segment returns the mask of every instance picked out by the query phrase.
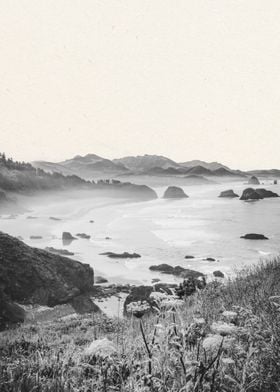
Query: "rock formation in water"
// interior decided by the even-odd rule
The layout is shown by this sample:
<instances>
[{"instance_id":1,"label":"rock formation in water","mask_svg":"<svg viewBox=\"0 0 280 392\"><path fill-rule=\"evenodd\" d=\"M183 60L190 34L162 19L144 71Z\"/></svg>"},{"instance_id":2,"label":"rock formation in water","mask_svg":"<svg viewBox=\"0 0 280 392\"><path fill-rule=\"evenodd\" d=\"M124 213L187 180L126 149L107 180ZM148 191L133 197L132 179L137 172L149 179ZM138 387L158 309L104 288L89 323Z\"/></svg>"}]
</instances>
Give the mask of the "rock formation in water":
<instances>
[{"instance_id":1,"label":"rock formation in water","mask_svg":"<svg viewBox=\"0 0 280 392\"><path fill-rule=\"evenodd\" d=\"M185 267L177 266L173 267L173 266L166 264L160 264L158 265L153 265L148 268L152 271L157 271L165 274L169 274L186 278L191 277L198 278L204 276L202 273L197 271L184 268Z\"/></svg>"},{"instance_id":2,"label":"rock formation in water","mask_svg":"<svg viewBox=\"0 0 280 392\"><path fill-rule=\"evenodd\" d=\"M255 240L268 240L268 238L262 234L250 233L245 235L240 237L240 238L244 239Z\"/></svg>"},{"instance_id":3,"label":"rock formation in water","mask_svg":"<svg viewBox=\"0 0 280 392\"><path fill-rule=\"evenodd\" d=\"M240 196L235 193L234 192L231 188L230 190L226 190L221 192L219 196L219 197L224 198L235 198Z\"/></svg>"},{"instance_id":4,"label":"rock formation in water","mask_svg":"<svg viewBox=\"0 0 280 392\"><path fill-rule=\"evenodd\" d=\"M267 198L279 197L280 196L276 193L262 188L256 189L250 188L248 188L244 190L240 199L241 200L257 200Z\"/></svg>"},{"instance_id":5,"label":"rock formation in water","mask_svg":"<svg viewBox=\"0 0 280 392\"><path fill-rule=\"evenodd\" d=\"M77 238L73 236L72 235L70 232L63 232L62 237L63 240L69 241L76 240Z\"/></svg>"},{"instance_id":6,"label":"rock formation in water","mask_svg":"<svg viewBox=\"0 0 280 392\"><path fill-rule=\"evenodd\" d=\"M79 233L75 235L78 237L84 239L89 239L92 237L90 235L83 233Z\"/></svg>"},{"instance_id":7,"label":"rock formation in water","mask_svg":"<svg viewBox=\"0 0 280 392\"><path fill-rule=\"evenodd\" d=\"M109 257L110 258L124 259L131 258L139 258L142 256L136 253L131 253L125 252L121 253L109 252L102 252L104 253L100 253L100 255L105 255Z\"/></svg>"},{"instance_id":8,"label":"rock formation in water","mask_svg":"<svg viewBox=\"0 0 280 392\"><path fill-rule=\"evenodd\" d=\"M269 190L264 189L262 188L258 188L260 189L256 189L256 192L263 198L269 198L278 197L280 196L276 193Z\"/></svg>"},{"instance_id":9,"label":"rock formation in water","mask_svg":"<svg viewBox=\"0 0 280 392\"><path fill-rule=\"evenodd\" d=\"M257 177L255 176L253 176L249 178L248 183L248 184L253 185L259 185L260 183Z\"/></svg>"},{"instance_id":10,"label":"rock formation in water","mask_svg":"<svg viewBox=\"0 0 280 392\"><path fill-rule=\"evenodd\" d=\"M259 200L264 198L254 189L252 188L246 188L243 192L241 198L240 196L240 200Z\"/></svg>"},{"instance_id":11,"label":"rock formation in water","mask_svg":"<svg viewBox=\"0 0 280 392\"><path fill-rule=\"evenodd\" d=\"M174 186L169 186L165 192L163 198L166 199L173 199L173 198L177 199L184 198L188 198L188 197L185 193L182 188Z\"/></svg>"},{"instance_id":12,"label":"rock formation in water","mask_svg":"<svg viewBox=\"0 0 280 392\"><path fill-rule=\"evenodd\" d=\"M50 306L71 302L74 298L91 290L93 286L93 270L89 265L39 249L28 246L16 238L4 233L0 232L0 287L2 302L7 310L14 309L16 314L21 318L21 313L18 309L14 307L15 303L22 304L36 304ZM0 310L0 328L4 328L7 321L2 310L3 306Z\"/></svg>"}]
</instances>

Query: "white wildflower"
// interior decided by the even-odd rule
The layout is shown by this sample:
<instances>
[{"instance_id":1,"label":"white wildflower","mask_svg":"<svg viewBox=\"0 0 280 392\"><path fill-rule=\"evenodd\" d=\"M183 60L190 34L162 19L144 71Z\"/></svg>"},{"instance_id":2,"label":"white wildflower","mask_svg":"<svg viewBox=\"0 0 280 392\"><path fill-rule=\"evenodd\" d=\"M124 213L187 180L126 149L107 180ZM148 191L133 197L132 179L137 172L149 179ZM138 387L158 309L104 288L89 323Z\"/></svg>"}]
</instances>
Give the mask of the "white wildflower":
<instances>
[{"instance_id":1,"label":"white wildflower","mask_svg":"<svg viewBox=\"0 0 280 392\"><path fill-rule=\"evenodd\" d=\"M226 365L236 364L235 363L235 361L231 358L222 358L222 363Z\"/></svg>"},{"instance_id":2,"label":"white wildflower","mask_svg":"<svg viewBox=\"0 0 280 392\"><path fill-rule=\"evenodd\" d=\"M90 346L85 349L85 354L88 355L92 355L99 356L103 358L109 357L110 356L116 353L117 351L113 343L106 338L95 340L90 344Z\"/></svg>"},{"instance_id":3,"label":"white wildflower","mask_svg":"<svg viewBox=\"0 0 280 392\"><path fill-rule=\"evenodd\" d=\"M231 311L224 311L222 314L223 318L224 318L229 321L231 322L235 322L237 318L238 315L237 312Z\"/></svg>"},{"instance_id":4,"label":"white wildflower","mask_svg":"<svg viewBox=\"0 0 280 392\"><path fill-rule=\"evenodd\" d=\"M205 319L203 318L194 318L194 323L200 325L202 325L206 323Z\"/></svg>"},{"instance_id":5,"label":"white wildflower","mask_svg":"<svg viewBox=\"0 0 280 392\"><path fill-rule=\"evenodd\" d=\"M144 315L145 312L151 310L151 307L149 303L145 300L141 301L132 302L126 306L126 308L127 312L132 314L137 317L140 318Z\"/></svg>"},{"instance_id":6,"label":"white wildflower","mask_svg":"<svg viewBox=\"0 0 280 392\"><path fill-rule=\"evenodd\" d=\"M211 335L205 338L202 344L203 348L207 351L213 351L218 350L221 345L223 338L219 335L218 335L214 334L216 335Z\"/></svg>"},{"instance_id":7,"label":"white wildflower","mask_svg":"<svg viewBox=\"0 0 280 392\"><path fill-rule=\"evenodd\" d=\"M167 294L160 292L153 292L150 294L150 298L154 299L156 301L161 301L167 298L168 296Z\"/></svg>"},{"instance_id":8,"label":"white wildflower","mask_svg":"<svg viewBox=\"0 0 280 392\"><path fill-rule=\"evenodd\" d=\"M184 301L172 296L168 296L170 297L166 299L161 302L161 307L163 307L167 309L171 309L180 307L184 305Z\"/></svg>"},{"instance_id":9,"label":"white wildflower","mask_svg":"<svg viewBox=\"0 0 280 392\"><path fill-rule=\"evenodd\" d=\"M235 331L236 333L237 328L236 326L230 323L227 323L219 321L220 322L214 322L211 326L211 330L215 333L217 333L223 336L229 335L234 333Z\"/></svg>"},{"instance_id":10,"label":"white wildflower","mask_svg":"<svg viewBox=\"0 0 280 392\"><path fill-rule=\"evenodd\" d=\"M157 305L164 308L169 309L182 306L183 304L184 306L184 301L179 299L177 296L173 295L169 295L165 293L157 292L153 292L150 296L155 302L156 300Z\"/></svg>"}]
</instances>

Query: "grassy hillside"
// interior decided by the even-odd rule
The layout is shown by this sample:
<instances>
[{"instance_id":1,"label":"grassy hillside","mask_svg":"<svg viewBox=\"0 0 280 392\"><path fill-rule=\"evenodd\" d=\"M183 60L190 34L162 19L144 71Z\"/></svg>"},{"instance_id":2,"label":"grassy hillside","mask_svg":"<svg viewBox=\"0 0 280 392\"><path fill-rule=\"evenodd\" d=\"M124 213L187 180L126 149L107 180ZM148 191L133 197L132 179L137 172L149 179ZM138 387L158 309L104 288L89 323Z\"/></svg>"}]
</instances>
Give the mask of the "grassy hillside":
<instances>
[{"instance_id":1,"label":"grassy hillside","mask_svg":"<svg viewBox=\"0 0 280 392\"><path fill-rule=\"evenodd\" d=\"M3 332L0 336L0 390L4 392L25 391L132 391L177 392L182 391L269 392L280 391L280 259L275 259L240 272L234 280L228 282L224 286L216 282L209 284L206 289L180 302L163 303L159 298L160 311L150 316L143 316L139 306L135 316L124 320L109 320L99 315L59 319L51 322L26 324L13 331Z\"/></svg>"}]
</instances>

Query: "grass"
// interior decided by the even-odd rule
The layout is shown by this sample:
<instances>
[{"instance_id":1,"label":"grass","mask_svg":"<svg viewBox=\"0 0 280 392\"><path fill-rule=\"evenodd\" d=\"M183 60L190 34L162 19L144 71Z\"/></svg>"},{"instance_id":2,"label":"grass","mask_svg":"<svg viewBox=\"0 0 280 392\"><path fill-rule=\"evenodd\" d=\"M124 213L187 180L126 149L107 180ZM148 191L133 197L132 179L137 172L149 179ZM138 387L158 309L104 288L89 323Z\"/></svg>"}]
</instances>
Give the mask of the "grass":
<instances>
[{"instance_id":1,"label":"grass","mask_svg":"<svg viewBox=\"0 0 280 392\"><path fill-rule=\"evenodd\" d=\"M138 318L134 317L123 320L109 320L99 315L78 316L74 318L58 318L49 322L23 325L17 329L4 332L0 335L0 390L4 392L31 392L101 391L144 392L280 392L280 260L276 258L239 272L234 279L223 285L213 281L205 289L186 299L182 306L163 308L155 314ZM85 353L85 349L95 340L105 337L114 343L115 351L108 356L99 352Z\"/></svg>"}]
</instances>

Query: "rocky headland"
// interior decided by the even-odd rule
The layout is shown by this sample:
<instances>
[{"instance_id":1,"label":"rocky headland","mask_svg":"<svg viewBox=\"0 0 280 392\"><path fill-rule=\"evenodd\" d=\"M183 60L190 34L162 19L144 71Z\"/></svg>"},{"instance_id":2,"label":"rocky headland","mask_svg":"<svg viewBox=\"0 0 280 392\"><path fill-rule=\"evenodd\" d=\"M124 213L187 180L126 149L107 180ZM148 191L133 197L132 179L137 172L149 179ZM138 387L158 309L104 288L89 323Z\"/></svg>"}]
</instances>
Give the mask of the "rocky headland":
<instances>
[{"instance_id":1,"label":"rocky headland","mask_svg":"<svg viewBox=\"0 0 280 392\"><path fill-rule=\"evenodd\" d=\"M21 241L7 234L0 232L0 289L1 295L0 328L2 329L8 324L13 322L17 315L24 315L24 310L19 310L19 305L36 304L52 307L59 304L70 303L77 297L86 295L92 290L94 273L90 266L68 258L39 249L28 246ZM83 301L82 296L78 301Z\"/></svg>"}]
</instances>

